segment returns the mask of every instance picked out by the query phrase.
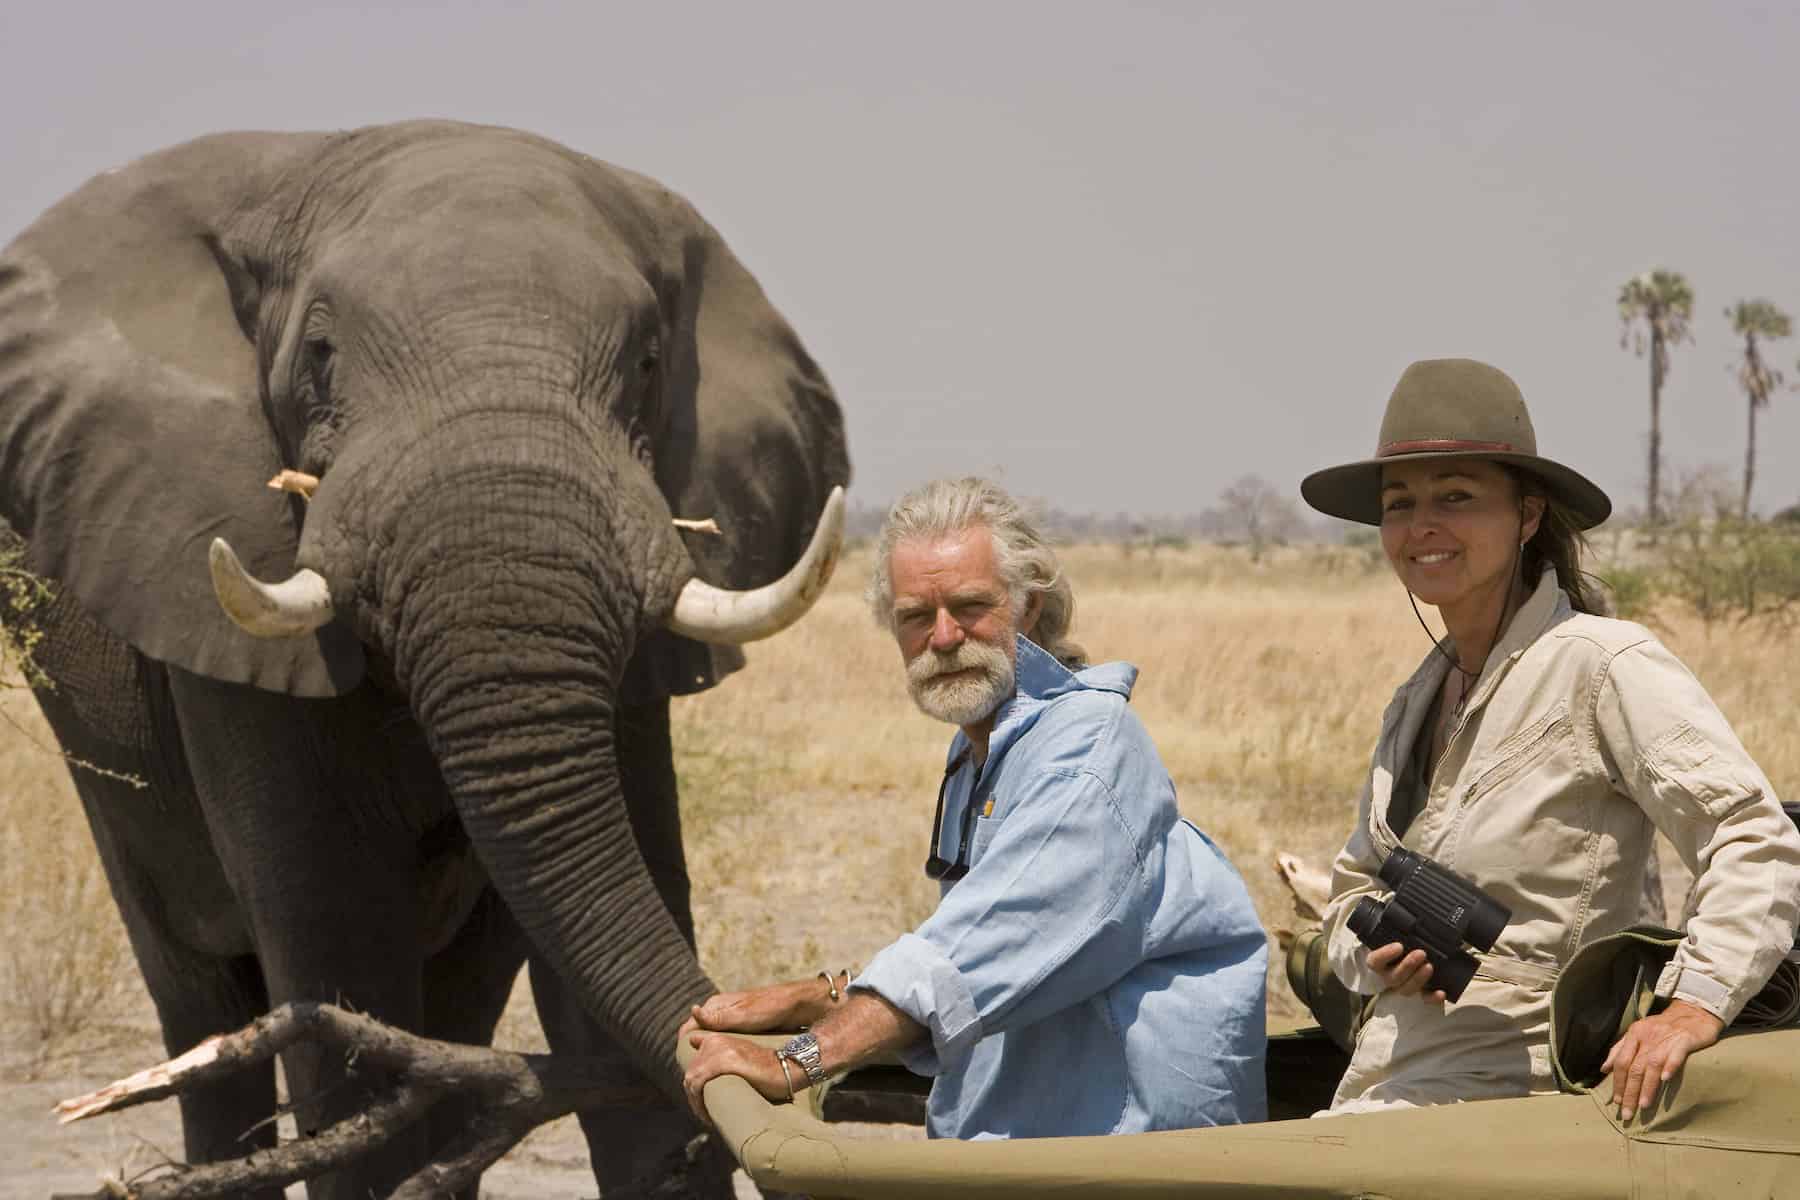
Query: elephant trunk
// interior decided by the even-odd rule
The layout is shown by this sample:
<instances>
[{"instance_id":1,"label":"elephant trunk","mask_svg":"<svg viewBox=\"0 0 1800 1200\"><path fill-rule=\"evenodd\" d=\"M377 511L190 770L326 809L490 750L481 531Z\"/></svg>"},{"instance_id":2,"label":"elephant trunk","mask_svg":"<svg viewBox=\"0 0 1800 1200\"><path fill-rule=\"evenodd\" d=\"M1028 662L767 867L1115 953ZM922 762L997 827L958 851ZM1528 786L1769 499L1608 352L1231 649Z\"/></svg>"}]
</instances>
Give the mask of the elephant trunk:
<instances>
[{"instance_id":1,"label":"elephant trunk","mask_svg":"<svg viewBox=\"0 0 1800 1200\"><path fill-rule=\"evenodd\" d=\"M451 426L458 439L416 449L385 475L379 490L385 497L413 496L370 523L369 549L355 573L356 624L386 655L431 746L470 839L501 895L544 958L655 1081L680 1097L672 1040L689 1006L714 990L657 891L632 831L618 763L615 712L621 675L641 632L661 626L692 569L669 524L668 511L640 466L627 456L601 453L554 422L536 431L471 419ZM420 496L413 483L428 476L471 484ZM320 527L322 564L331 576L330 530ZM338 509L332 527L346 528L352 503Z\"/></svg>"},{"instance_id":2,"label":"elephant trunk","mask_svg":"<svg viewBox=\"0 0 1800 1200\"><path fill-rule=\"evenodd\" d=\"M479 626L444 632L412 665L414 704L471 840L499 891L541 954L561 978L573 985L591 1015L628 1048L650 1077L678 1095L672 1036L690 1006L716 990L701 970L687 939L658 893L632 832L618 767L614 704L618 676L610 661L595 659L586 648L556 644L572 637L566 628L495 646L492 632Z\"/></svg>"}]
</instances>

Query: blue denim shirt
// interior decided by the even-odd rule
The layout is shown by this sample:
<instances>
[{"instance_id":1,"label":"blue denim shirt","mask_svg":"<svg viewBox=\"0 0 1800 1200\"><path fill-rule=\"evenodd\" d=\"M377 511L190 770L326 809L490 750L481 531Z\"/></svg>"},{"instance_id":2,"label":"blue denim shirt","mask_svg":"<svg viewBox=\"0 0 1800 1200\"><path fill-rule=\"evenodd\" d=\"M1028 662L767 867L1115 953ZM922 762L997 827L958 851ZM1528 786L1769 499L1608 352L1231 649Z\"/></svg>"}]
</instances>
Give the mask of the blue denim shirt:
<instances>
[{"instance_id":1,"label":"blue denim shirt","mask_svg":"<svg viewBox=\"0 0 1800 1200\"><path fill-rule=\"evenodd\" d=\"M1073 673L1023 637L1018 642L1017 691L997 711L986 763L976 772L959 731L948 761L964 760L946 782L940 853L954 861L968 805L976 805L967 876L944 885L939 907L919 928L881 951L852 986L877 992L927 1028L930 1036L901 1055L914 1072L933 1076L927 1127L930 1136L973 1138L1123 1133L1261 1120L1266 1116L1264 998L1267 942L1244 884L1224 855L1177 811L1174 788L1146 731L1126 704L1138 671L1127 663L1104 664Z\"/></svg>"}]
</instances>

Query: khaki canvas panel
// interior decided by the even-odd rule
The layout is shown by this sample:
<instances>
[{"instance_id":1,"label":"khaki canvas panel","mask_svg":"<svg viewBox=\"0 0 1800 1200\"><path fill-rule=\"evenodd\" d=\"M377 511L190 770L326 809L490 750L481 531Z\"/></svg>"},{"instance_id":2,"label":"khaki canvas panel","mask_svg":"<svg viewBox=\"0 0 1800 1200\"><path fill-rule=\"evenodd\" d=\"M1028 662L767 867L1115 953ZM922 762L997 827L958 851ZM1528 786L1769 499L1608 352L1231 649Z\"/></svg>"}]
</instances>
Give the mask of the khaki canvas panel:
<instances>
[{"instance_id":1,"label":"khaki canvas panel","mask_svg":"<svg viewBox=\"0 0 1800 1200\"><path fill-rule=\"evenodd\" d=\"M1651 1111L1622 1128L1604 1103L1605 1090L1336 1117L1167 1133L987 1142L875 1140L845 1136L800 1105L770 1104L738 1077L718 1077L707 1086L704 1098L728 1146L758 1185L822 1197L888 1198L1152 1196L1316 1197L1529 1198L1800 1196L1800 1028L1731 1035L1690 1062Z\"/></svg>"}]
</instances>

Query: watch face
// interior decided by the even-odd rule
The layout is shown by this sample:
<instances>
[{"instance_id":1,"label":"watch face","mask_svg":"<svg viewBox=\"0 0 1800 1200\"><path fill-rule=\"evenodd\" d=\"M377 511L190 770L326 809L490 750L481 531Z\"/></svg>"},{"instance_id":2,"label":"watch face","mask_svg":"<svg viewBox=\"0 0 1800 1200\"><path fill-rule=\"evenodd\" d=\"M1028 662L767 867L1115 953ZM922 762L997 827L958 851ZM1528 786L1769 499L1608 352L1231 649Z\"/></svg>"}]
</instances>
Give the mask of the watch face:
<instances>
[{"instance_id":1,"label":"watch face","mask_svg":"<svg viewBox=\"0 0 1800 1200\"><path fill-rule=\"evenodd\" d=\"M825 1077L816 1037L808 1032L797 1035L784 1045L778 1053L796 1063L802 1067L811 1083L816 1084L822 1081Z\"/></svg>"}]
</instances>

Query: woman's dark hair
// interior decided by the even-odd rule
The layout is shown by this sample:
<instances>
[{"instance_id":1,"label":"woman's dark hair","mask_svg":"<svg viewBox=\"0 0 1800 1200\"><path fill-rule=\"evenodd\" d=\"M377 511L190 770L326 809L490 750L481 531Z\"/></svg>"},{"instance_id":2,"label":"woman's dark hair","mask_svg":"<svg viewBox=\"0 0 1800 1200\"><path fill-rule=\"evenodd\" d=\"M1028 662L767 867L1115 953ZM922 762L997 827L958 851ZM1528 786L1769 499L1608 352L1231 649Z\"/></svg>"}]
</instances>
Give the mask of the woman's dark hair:
<instances>
[{"instance_id":1,"label":"woman's dark hair","mask_svg":"<svg viewBox=\"0 0 1800 1200\"><path fill-rule=\"evenodd\" d=\"M1537 530L1523 548L1522 572L1527 587L1534 587L1546 566L1554 569L1560 586L1577 612L1607 616L1611 608L1597 578L1582 569L1582 559L1588 548L1586 540L1567 506L1555 498L1539 477L1527 470L1507 464L1501 464L1514 481L1521 496L1536 495L1544 500L1545 508Z\"/></svg>"}]
</instances>

